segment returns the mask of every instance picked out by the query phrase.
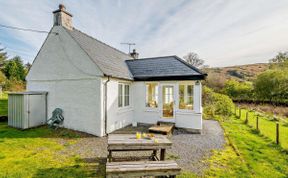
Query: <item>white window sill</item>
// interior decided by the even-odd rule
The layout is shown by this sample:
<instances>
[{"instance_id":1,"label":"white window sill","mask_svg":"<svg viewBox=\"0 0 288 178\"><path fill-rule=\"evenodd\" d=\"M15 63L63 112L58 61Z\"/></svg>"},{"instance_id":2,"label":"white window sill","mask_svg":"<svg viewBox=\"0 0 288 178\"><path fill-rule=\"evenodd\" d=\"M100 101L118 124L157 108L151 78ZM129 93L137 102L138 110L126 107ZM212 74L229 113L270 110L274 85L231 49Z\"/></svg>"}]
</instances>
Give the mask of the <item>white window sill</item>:
<instances>
[{"instance_id":1,"label":"white window sill","mask_svg":"<svg viewBox=\"0 0 288 178\"><path fill-rule=\"evenodd\" d=\"M159 112L159 109L157 108L153 108L145 107L145 110L143 111L148 112Z\"/></svg>"},{"instance_id":2,"label":"white window sill","mask_svg":"<svg viewBox=\"0 0 288 178\"><path fill-rule=\"evenodd\" d=\"M123 113L133 111L133 107L132 106L128 106L126 107L119 107L117 113Z\"/></svg>"},{"instance_id":3,"label":"white window sill","mask_svg":"<svg viewBox=\"0 0 288 178\"><path fill-rule=\"evenodd\" d=\"M193 110L186 110L182 109L184 110L180 109L176 111L176 113L181 114L203 114L201 113L197 113Z\"/></svg>"}]
</instances>

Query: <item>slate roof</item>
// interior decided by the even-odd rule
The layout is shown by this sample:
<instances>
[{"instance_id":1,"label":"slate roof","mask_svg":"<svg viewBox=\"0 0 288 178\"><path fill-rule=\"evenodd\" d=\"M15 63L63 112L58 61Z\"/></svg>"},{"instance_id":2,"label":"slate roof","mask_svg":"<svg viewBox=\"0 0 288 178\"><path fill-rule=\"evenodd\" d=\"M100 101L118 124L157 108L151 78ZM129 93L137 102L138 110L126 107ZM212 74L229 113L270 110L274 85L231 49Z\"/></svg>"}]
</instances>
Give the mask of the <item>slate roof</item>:
<instances>
[{"instance_id":1,"label":"slate roof","mask_svg":"<svg viewBox=\"0 0 288 178\"><path fill-rule=\"evenodd\" d=\"M73 30L68 30L64 28L79 45L88 55L95 63L104 74L104 75L124 79L133 80L133 78L129 71L125 62L125 60L130 59L131 59L131 56L108 45L74 28Z\"/></svg>"},{"instance_id":2,"label":"slate roof","mask_svg":"<svg viewBox=\"0 0 288 178\"><path fill-rule=\"evenodd\" d=\"M139 81L143 81L164 80L203 80L206 76L207 74L202 73L200 70L193 66L189 64L180 58L176 56L165 56L163 57L147 58L131 60L126 60L127 66L128 64L129 69L133 76L134 80Z\"/></svg>"},{"instance_id":3,"label":"slate roof","mask_svg":"<svg viewBox=\"0 0 288 178\"><path fill-rule=\"evenodd\" d=\"M74 28L73 30L68 30L64 28L70 35L87 54L99 68L103 73L104 75L122 79L131 80L141 81L164 80L202 80L207 76L199 70L193 66L187 63L179 57L175 56L168 56L151 58L133 59L132 60L131 56L104 43Z\"/></svg>"}]
</instances>

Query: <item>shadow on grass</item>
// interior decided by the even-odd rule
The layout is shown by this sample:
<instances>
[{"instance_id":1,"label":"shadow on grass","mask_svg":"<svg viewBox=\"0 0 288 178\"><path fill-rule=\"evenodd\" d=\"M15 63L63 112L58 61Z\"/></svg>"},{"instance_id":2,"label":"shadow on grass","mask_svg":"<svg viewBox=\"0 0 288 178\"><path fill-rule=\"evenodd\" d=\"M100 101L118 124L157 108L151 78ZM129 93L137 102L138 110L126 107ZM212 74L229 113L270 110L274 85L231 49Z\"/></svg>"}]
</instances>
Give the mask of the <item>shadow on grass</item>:
<instances>
[{"instance_id":1,"label":"shadow on grass","mask_svg":"<svg viewBox=\"0 0 288 178\"><path fill-rule=\"evenodd\" d=\"M76 161L76 165L57 168L39 169L33 176L33 178L60 178L69 177L77 178L84 177L93 177L100 178L105 177L106 172L106 168L105 167L107 158L101 157L103 158L91 158L77 159Z\"/></svg>"},{"instance_id":2,"label":"shadow on grass","mask_svg":"<svg viewBox=\"0 0 288 178\"><path fill-rule=\"evenodd\" d=\"M95 137L95 136L85 133L68 129L63 128L53 129L48 128L48 126L42 126L34 128L32 128L24 130L19 129L8 126L8 122L0 122L0 138L68 138L66 139L73 138L80 138Z\"/></svg>"},{"instance_id":3,"label":"shadow on grass","mask_svg":"<svg viewBox=\"0 0 288 178\"><path fill-rule=\"evenodd\" d=\"M275 141L265 135L261 133L261 131L254 128L253 126L245 124L244 122L243 124L250 128L249 131L249 133L251 133L260 137L266 142L268 146L281 152L282 153L283 153L288 155L288 150L282 147L281 144L281 142L278 146Z\"/></svg>"}]
</instances>

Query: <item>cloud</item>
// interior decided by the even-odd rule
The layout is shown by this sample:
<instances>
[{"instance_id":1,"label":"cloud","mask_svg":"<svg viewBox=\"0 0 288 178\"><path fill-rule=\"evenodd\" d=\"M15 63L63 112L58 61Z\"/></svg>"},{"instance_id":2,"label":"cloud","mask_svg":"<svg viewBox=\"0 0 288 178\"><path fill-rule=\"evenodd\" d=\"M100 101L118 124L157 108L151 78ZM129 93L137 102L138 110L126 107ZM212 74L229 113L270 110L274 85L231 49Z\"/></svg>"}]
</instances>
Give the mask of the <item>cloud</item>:
<instances>
[{"instance_id":1,"label":"cloud","mask_svg":"<svg viewBox=\"0 0 288 178\"><path fill-rule=\"evenodd\" d=\"M205 59L206 63L212 66L222 66L260 62L265 62L272 57L279 51L287 50L288 40L287 32L288 28L288 12L286 9L288 1L284 0L272 1L274 0L256 0L247 2L242 0L226 1L228 0L209 0L205 1L197 0L153 0L149 1L132 0L134 1L122 0L115 1L100 0L102 1L84 0L76 1L68 0L58 1L60 0L48 1L27 0L23 1L11 0L9 1L0 1L0 23L8 25L49 31L52 26L52 11L57 9L59 3L64 3L68 11L72 13L74 26L80 30L100 40L126 52L129 47L119 44L122 42L135 42L137 50L140 52L141 57L145 57L176 54L181 57L191 51L198 53L201 58ZM27 61L32 62L47 34L42 34L9 30L0 28L0 43L6 47L10 55L20 55Z\"/></svg>"}]
</instances>

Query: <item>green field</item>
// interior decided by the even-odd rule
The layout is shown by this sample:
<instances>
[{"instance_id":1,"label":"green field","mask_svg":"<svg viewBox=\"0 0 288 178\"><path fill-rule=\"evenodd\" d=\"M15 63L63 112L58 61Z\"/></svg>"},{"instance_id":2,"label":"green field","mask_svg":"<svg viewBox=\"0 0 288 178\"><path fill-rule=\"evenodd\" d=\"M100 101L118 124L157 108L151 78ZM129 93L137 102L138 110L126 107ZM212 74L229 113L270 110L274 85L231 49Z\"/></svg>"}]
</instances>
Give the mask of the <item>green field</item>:
<instances>
[{"instance_id":1,"label":"green field","mask_svg":"<svg viewBox=\"0 0 288 178\"><path fill-rule=\"evenodd\" d=\"M210 168L206 171L203 177L228 177L226 178L235 177L255 177L259 178L266 177L271 177L275 178L282 177L287 177L288 173L288 153L279 146L273 143L270 139L259 134L252 128L244 124L242 120L240 120L233 116L229 119L221 122L222 128L224 128L226 137L228 142L224 150L220 151L214 152L213 156L205 160L210 164ZM187 173L181 177L198 177L192 173Z\"/></svg>"},{"instance_id":2,"label":"green field","mask_svg":"<svg viewBox=\"0 0 288 178\"><path fill-rule=\"evenodd\" d=\"M279 123L279 138L280 144L283 148L288 150L288 125L287 121L281 120L278 122L277 122L271 118L260 113L260 116L259 115L258 117L258 126L260 134L267 137L273 141L275 142L276 140L276 123ZM248 117L248 122L247 124L252 128L256 129L256 119L259 114L259 113L253 112L249 112ZM241 120L244 122L246 118L246 113L249 111L246 109L242 109L241 108L242 112L240 120ZM237 109L237 114L239 117L239 112Z\"/></svg>"}]
</instances>

